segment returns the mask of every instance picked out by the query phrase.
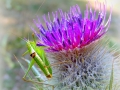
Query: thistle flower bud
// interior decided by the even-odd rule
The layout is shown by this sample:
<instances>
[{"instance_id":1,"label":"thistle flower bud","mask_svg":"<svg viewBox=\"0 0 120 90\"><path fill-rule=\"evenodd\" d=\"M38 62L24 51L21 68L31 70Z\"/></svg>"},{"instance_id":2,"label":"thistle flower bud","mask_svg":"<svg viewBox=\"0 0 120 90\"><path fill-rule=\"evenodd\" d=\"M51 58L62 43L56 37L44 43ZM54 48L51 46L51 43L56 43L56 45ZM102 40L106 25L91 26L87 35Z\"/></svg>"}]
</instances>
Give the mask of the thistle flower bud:
<instances>
[{"instance_id":1,"label":"thistle flower bud","mask_svg":"<svg viewBox=\"0 0 120 90\"><path fill-rule=\"evenodd\" d=\"M114 68L114 85L117 84L119 84L120 81L119 76L119 67L118 67L120 63L118 65L118 62L110 51L105 47L101 44L101 41L97 41L93 43L80 49L75 49L68 52L49 52L48 54L53 57L51 61L58 62L67 62L65 63L59 64L58 67L52 69L55 71L57 71L58 72L53 75L56 76L57 76L58 82L59 83L58 86L56 84L56 89L54 90L105 90L105 88L109 85L111 73L112 67L113 64ZM114 59L116 61L113 63Z\"/></svg>"},{"instance_id":2,"label":"thistle flower bud","mask_svg":"<svg viewBox=\"0 0 120 90\"><path fill-rule=\"evenodd\" d=\"M40 42L36 42L38 46L45 46L47 47L46 51L48 55L53 58L49 58L51 62L58 63L57 67L53 68L54 73L53 76L55 76L56 80L54 81L54 78L49 81L55 82L54 83L55 89L56 90L103 90L108 86L111 74L112 66L114 59L115 59L113 54L109 52L109 50L103 46L99 40L107 31L110 24L111 18L111 12L108 19L106 23L105 24L106 16L106 4L104 3L100 3L96 1L96 5L99 9L99 10L98 14L95 8L94 12L91 8L89 9L88 10L88 5L86 5L86 9L83 17L80 9L78 5L73 6L71 7L69 12L68 13L64 12L60 9L54 13L52 13L53 15L53 23L51 20L49 15L48 13L49 22L44 15L44 19L47 27L47 31L40 22L39 17L37 22L35 19L34 21L40 32L38 33L33 29ZM116 61L113 63L115 64L114 71L115 75L114 84L118 84L119 81L118 76L118 66Z\"/></svg>"}]
</instances>

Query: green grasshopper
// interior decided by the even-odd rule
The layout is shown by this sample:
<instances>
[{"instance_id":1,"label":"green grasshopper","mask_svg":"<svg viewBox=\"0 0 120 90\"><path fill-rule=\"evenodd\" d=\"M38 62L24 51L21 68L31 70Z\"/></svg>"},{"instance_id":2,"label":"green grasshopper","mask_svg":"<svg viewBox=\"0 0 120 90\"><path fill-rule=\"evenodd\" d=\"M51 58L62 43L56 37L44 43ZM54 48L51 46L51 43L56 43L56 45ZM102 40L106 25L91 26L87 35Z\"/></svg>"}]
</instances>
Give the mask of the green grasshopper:
<instances>
[{"instance_id":1,"label":"green grasshopper","mask_svg":"<svg viewBox=\"0 0 120 90\"><path fill-rule=\"evenodd\" d=\"M48 79L52 78L52 69L48 60L45 53L44 48L45 47L37 47L36 44L35 39L34 41L30 41L28 40L26 41L28 50L24 53L24 55L28 53L29 53L32 58L32 60L30 62L28 69L23 77L23 80L27 80L25 79L28 73L31 69L35 62L38 66Z\"/></svg>"},{"instance_id":2,"label":"green grasshopper","mask_svg":"<svg viewBox=\"0 0 120 90\"><path fill-rule=\"evenodd\" d=\"M42 80L34 81L30 79L31 80L27 80L26 78L29 72L33 67L35 63L36 63L41 70L48 79L52 78L52 70L51 66L55 66L59 64L66 63L70 62L69 63L71 62L69 61L65 61L52 64L50 64L49 60L48 60L44 50L45 47L41 46L41 47L36 46L36 42L34 37L33 35L34 41L32 41L26 40L27 48L28 50L22 55L28 54L29 53L32 58L32 59L29 63L27 62L29 65L27 71L25 71L25 75L23 76L23 80L29 82L40 84L47 85L48 86L52 86L53 90L54 90L54 86L49 84L44 83L44 81ZM16 56L15 57L17 60Z\"/></svg>"}]
</instances>

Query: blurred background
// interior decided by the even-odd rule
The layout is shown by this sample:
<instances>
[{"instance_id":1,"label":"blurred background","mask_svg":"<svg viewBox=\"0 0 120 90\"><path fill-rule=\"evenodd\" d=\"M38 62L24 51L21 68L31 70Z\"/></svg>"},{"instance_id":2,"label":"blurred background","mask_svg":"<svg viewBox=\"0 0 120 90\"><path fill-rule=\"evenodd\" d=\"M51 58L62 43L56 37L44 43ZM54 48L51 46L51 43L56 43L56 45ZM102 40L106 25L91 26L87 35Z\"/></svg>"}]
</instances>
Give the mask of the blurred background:
<instances>
[{"instance_id":1,"label":"blurred background","mask_svg":"<svg viewBox=\"0 0 120 90\"><path fill-rule=\"evenodd\" d=\"M35 19L37 15L38 16L42 19L42 15L46 14L49 12L55 11L59 8L63 9L63 11L68 11L70 7L71 6L77 4L79 5L83 13L84 9L85 11L85 6L88 1L86 0L0 0L0 80L0 90L33 90L30 86L30 84L23 81L22 78L24 74L24 73L19 64L14 57L14 53L15 54L19 61L23 62L24 63L22 59L21 58L26 49L26 42L20 38L27 38L29 37L31 39L32 30L30 28L31 26L34 27L33 19ZM116 48L120 48L120 29L119 31L120 23L120 1L118 0L106 0L107 2L108 9L107 10L108 13L107 18L108 18L110 11L109 5L111 5L113 9L112 18L111 24L109 30L107 34L108 38L110 38L110 46L114 44L116 44ZM91 6L94 8L94 1L96 0L89 0ZM29 59L29 56L26 56L27 59ZM97 0L100 1L105 1L103 0Z\"/></svg>"}]
</instances>

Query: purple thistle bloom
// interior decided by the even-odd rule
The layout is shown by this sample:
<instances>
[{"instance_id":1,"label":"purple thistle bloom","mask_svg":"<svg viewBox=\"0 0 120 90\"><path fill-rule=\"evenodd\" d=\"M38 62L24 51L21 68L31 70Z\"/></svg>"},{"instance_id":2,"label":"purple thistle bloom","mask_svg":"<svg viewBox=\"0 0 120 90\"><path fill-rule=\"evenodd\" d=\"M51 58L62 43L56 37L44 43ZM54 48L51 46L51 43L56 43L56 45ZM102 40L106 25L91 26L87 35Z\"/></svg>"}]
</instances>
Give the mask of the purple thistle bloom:
<instances>
[{"instance_id":1,"label":"purple thistle bloom","mask_svg":"<svg viewBox=\"0 0 120 90\"><path fill-rule=\"evenodd\" d=\"M92 9L89 10L87 5L86 4L86 9L84 13L84 16L82 16L81 11L78 5L73 6L71 7L69 12L68 13L64 12L63 11L59 9L59 10L53 13L53 23L50 19L49 12L48 14L49 22L44 15L43 17L47 27L47 30L45 30L38 17L38 21L34 20L35 23L37 27L40 31L40 33L38 33L34 30L33 30L38 38L39 38L40 42L37 43L38 46L45 46L49 48L49 50L55 51L59 51L66 50L66 51L71 50L77 48L81 48L89 44L98 39L105 34L110 24L111 16L111 12L108 19L106 23L104 23L106 18L106 6L105 4L97 3L97 5L99 8L99 13L97 14L96 10L92 11Z\"/></svg>"}]
</instances>

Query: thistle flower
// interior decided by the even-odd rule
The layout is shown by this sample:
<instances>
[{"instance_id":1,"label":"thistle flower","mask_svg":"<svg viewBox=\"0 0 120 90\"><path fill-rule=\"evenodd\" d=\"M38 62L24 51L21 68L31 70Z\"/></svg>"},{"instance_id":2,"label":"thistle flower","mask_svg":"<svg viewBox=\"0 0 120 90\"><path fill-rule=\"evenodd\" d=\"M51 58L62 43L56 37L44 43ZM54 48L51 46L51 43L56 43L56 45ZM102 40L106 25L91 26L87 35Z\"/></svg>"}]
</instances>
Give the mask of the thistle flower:
<instances>
[{"instance_id":1,"label":"thistle flower","mask_svg":"<svg viewBox=\"0 0 120 90\"><path fill-rule=\"evenodd\" d=\"M90 89L97 90L104 90L109 83L109 81L111 73L112 65L114 58L113 54L99 42L98 41L107 31L110 24L111 18L111 12L108 19L106 23L105 24L106 16L106 4L104 3L100 3L97 1L95 1L95 5L99 8L99 12L97 14L97 10L88 9L88 5L86 5L86 9L83 16L80 9L78 5L73 6L71 7L69 12L64 12L60 9L54 13L52 13L53 15L53 21L51 21L50 17L48 12L48 16L49 22L44 15L43 17L45 21L47 28L46 30L39 20L39 17L38 20L34 20L34 22L39 30L41 32L37 33L33 28L33 30L35 33L39 40L39 42L37 42L37 46L45 46L47 47L46 51L49 56L52 58L48 57L52 63L53 62L58 63L58 66L55 68L53 68L53 71L56 71L53 76L56 76L56 80L58 81L59 84L56 84L52 78L54 84L52 85L56 86L56 90L63 90L61 89L68 90L92 90ZM115 71L116 74L113 76L118 79L118 72ZM120 81L116 79L115 83L119 82ZM114 69L118 69L117 65Z\"/></svg>"},{"instance_id":2,"label":"thistle flower","mask_svg":"<svg viewBox=\"0 0 120 90\"><path fill-rule=\"evenodd\" d=\"M48 22L45 16L43 16L43 17L45 21L47 28L47 30L45 30L45 29L42 24L41 25L39 18L37 23L35 20L36 27L37 26L40 31L40 33L36 33L36 35L39 39L42 42L38 42L37 45L40 46L47 46L49 49L50 50L60 51L65 50L65 51L70 50L72 50L76 48L81 48L89 44L98 39L103 35L105 34L110 24L111 17L111 13L110 13L108 21L105 24L104 22L106 18L106 6L105 4L101 4L97 3L97 4L100 9L99 8L99 13L97 14L96 10L92 11L92 9L88 10L88 6L86 6L86 9L83 17L81 11L78 5L73 6L71 7L69 12L68 13L64 12L61 10L54 12L56 13L52 13L53 15L53 23L50 19L49 13L48 16L49 20ZM59 16L58 14L59 12ZM59 17L60 15L60 19Z\"/></svg>"}]
</instances>

